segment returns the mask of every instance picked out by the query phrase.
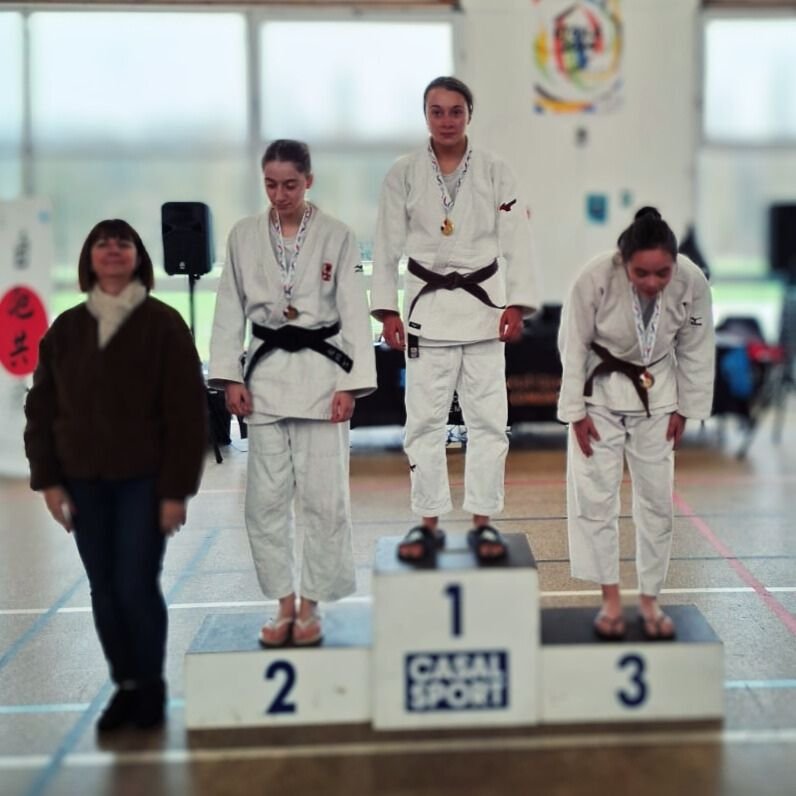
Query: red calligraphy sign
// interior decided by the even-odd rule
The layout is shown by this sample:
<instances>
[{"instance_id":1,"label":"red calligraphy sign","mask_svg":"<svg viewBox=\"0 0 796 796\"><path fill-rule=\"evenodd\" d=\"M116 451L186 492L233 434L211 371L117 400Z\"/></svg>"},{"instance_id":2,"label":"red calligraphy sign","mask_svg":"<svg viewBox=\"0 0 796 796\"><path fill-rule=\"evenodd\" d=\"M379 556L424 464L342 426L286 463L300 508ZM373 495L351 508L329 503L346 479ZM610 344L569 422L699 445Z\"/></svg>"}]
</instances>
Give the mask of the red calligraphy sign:
<instances>
[{"instance_id":1,"label":"red calligraphy sign","mask_svg":"<svg viewBox=\"0 0 796 796\"><path fill-rule=\"evenodd\" d=\"M26 376L34 371L38 362L39 343L48 327L47 315L43 303L37 294L29 287L17 285L8 290L0 300L0 362L7 371L15 376Z\"/></svg>"}]
</instances>

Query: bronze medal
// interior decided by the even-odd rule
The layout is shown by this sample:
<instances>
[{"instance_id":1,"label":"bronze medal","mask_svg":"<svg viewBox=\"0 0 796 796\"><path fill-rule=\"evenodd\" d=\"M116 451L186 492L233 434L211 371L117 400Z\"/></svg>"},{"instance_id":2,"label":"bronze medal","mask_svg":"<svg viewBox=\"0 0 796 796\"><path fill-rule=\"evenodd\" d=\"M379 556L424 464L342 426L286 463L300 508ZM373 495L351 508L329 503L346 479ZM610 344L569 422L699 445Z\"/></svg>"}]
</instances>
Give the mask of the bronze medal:
<instances>
[{"instance_id":1,"label":"bronze medal","mask_svg":"<svg viewBox=\"0 0 796 796\"><path fill-rule=\"evenodd\" d=\"M440 229L443 235L448 236L452 235L454 231L454 225L450 218L446 217Z\"/></svg>"},{"instance_id":2,"label":"bronze medal","mask_svg":"<svg viewBox=\"0 0 796 796\"><path fill-rule=\"evenodd\" d=\"M283 311L284 316L287 320L292 321L296 319L299 315L299 311L292 305L288 305L288 307Z\"/></svg>"},{"instance_id":3,"label":"bronze medal","mask_svg":"<svg viewBox=\"0 0 796 796\"><path fill-rule=\"evenodd\" d=\"M645 370L638 378L640 386L645 390L649 390L654 384L655 380L653 376L649 371Z\"/></svg>"}]
</instances>

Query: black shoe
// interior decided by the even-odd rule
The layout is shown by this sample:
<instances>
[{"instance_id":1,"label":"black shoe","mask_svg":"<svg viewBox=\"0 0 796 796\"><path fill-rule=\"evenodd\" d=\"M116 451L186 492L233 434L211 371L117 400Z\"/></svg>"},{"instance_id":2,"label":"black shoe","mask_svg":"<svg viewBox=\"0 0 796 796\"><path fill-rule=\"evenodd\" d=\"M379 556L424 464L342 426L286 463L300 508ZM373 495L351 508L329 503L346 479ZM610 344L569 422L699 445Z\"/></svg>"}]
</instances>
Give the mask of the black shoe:
<instances>
[{"instance_id":1,"label":"black shoe","mask_svg":"<svg viewBox=\"0 0 796 796\"><path fill-rule=\"evenodd\" d=\"M137 701L137 690L130 688L126 689L118 688L106 706L97 723L97 731L101 733L112 731L133 723Z\"/></svg>"},{"instance_id":2,"label":"black shoe","mask_svg":"<svg viewBox=\"0 0 796 796\"><path fill-rule=\"evenodd\" d=\"M161 726L165 720L166 694L166 683L161 679L138 686L134 717L135 726L141 729L151 729Z\"/></svg>"}]
</instances>

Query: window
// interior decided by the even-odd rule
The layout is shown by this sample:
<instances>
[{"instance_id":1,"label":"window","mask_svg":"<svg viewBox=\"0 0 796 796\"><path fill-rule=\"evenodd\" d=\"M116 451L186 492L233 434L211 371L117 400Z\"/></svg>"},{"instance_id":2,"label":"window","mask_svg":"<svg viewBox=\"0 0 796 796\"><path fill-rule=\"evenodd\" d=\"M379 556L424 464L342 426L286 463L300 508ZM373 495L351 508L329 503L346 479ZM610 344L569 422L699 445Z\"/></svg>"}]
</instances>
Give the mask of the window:
<instances>
[{"instance_id":1,"label":"window","mask_svg":"<svg viewBox=\"0 0 796 796\"><path fill-rule=\"evenodd\" d=\"M23 126L23 103L22 16L17 13L0 13L0 200L10 200L22 193L22 170L21 149Z\"/></svg>"},{"instance_id":2,"label":"window","mask_svg":"<svg viewBox=\"0 0 796 796\"><path fill-rule=\"evenodd\" d=\"M704 130L709 141L758 144L796 140L796 19L788 18L708 19L705 31L705 79Z\"/></svg>"},{"instance_id":3,"label":"window","mask_svg":"<svg viewBox=\"0 0 796 796\"><path fill-rule=\"evenodd\" d=\"M703 144L698 154L697 173L698 194L697 227L699 237L713 274L719 278L763 278L769 276L768 249L768 214L770 204L778 202L796 202L796 47L796 19L781 15L725 16L707 15L704 32L703 119Z\"/></svg>"}]
</instances>

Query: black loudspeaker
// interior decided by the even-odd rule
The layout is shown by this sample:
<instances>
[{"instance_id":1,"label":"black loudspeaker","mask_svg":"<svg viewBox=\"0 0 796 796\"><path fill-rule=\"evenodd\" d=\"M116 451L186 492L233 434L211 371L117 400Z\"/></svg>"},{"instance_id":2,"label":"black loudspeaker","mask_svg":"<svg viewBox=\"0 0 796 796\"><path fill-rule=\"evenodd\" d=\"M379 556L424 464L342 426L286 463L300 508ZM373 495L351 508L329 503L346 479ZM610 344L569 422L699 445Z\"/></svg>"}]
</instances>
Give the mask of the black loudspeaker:
<instances>
[{"instance_id":1,"label":"black loudspeaker","mask_svg":"<svg viewBox=\"0 0 796 796\"><path fill-rule=\"evenodd\" d=\"M769 263L772 270L783 274L791 283L796 282L796 204L774 204L769 207Z\"/></svg>"},{"instance_id":2,"label":"black loudspeaker","mask_svg":"<svg viewBox=\"0 0 796 796\"><path fill-rule=\"evenodd\" d=\"M163 204L161 209L162 237L164 256L164 269L168 275L188 275L197 277L210 272L213 262L212 226L209 206L200 202L168 202Z\"/></svg>"}]
</instances>

